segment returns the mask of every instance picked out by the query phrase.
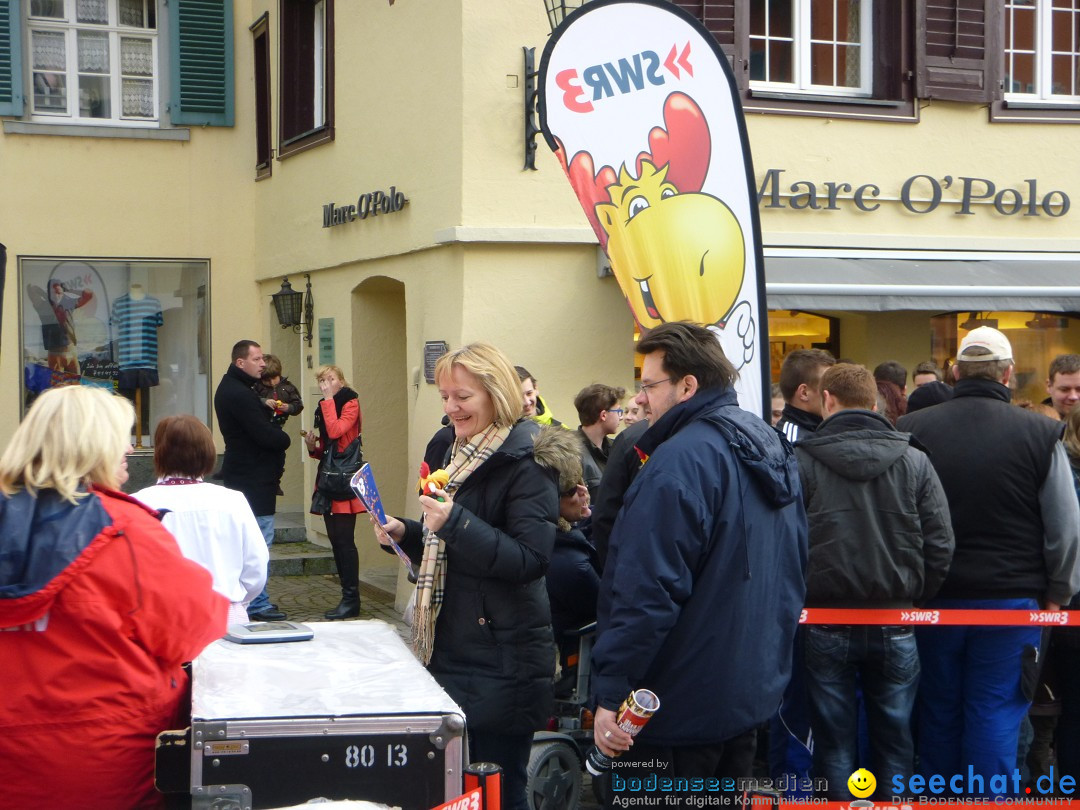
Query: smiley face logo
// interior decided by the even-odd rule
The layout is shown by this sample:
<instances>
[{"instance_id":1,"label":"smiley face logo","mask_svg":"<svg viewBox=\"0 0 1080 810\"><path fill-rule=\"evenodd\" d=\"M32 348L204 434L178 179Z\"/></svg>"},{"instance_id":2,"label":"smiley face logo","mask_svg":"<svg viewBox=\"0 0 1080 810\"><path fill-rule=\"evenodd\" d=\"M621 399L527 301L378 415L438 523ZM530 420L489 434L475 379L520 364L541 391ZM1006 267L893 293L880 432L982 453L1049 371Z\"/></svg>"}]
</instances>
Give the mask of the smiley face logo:
<instances>
[{"instance_id":1,"label":"smiley face logo","mask_svg":"<svg viewBox=\"0 0 1080 810\"><path fill-rule=\"evenodd\" d=\"M849 790L852 795L858 798L865 798L871 795L876 788L876 778L872 773L864 768L860 768L849 776L847 784Z\"/></svg>"}]
</instances>

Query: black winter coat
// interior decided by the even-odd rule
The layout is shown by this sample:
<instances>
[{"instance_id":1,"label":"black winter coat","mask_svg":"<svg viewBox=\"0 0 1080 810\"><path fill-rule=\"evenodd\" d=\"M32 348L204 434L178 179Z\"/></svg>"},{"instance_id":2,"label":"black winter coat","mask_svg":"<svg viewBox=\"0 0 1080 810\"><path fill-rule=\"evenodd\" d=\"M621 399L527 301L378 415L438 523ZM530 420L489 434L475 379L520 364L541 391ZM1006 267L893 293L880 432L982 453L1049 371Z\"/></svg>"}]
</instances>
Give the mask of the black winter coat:
<instances>
[{"instance_id":1,"label":"black winter coat","mask_svg":"<svg viewBox=\"0 0 1080 810\"><path fill-rule=\"evenodd\" d=\"M544 576L552 554L559 508L556 475L533 459L533 438L540 426L528 419L517 422L501 447L454 492L451 516L438 533L446 546L447 564L444 600L436 622L434 647L428 671L464 710L470 729L505 734L526 734L542 727L551 713L554 669L554 645ZM400 545L416 563L422 559L422 531L420 522L405 519L406 533Z\"/></svg>"},{"instance_id":2,"label":"black winter coat","mask_svg":"<svg viewBox=\"0 0 1080 810\"><path fill-rule=\"evenodd\" d=\"M562 646L562 635L596 620L600 579L600 569L596 550L580 530L557 531L554 549L549 570L546 577L547 590L551 607L552 626L556 641Z\"/></svg>"},{"instance_id":3,"label":"black winter coat","mask_svg":"<svg viewBox=\"0 0 1080 810\"><path fill-rule=\"evenodd\" d=\"M946 577L955 545L945 493L926 453L910 445L910 435L896 430L885 418L871 411L852 409L839 412L824 421L815 433L807 435L795 446L809 527L809 555L806 605L812 607L838 606L871 608L910 607L914 602L934 597Z\"/></svg>"},{"instance_id":4,"label":"black winter coat","mask_svg":"<svg viewBox=\"0 0 1080 810\"><path fill-rule=\"evenodd\" d=\"M272 414L252 388L259 380L245 373L233 364L223 377L215 393L214 405L219 427L225 442L225 453L221 471L225 487L243 492L256 516L272 515L275 511L277 483L284 468L285 454L291 441L287 433L272 423Z\"/></svg>"}]
</instances>

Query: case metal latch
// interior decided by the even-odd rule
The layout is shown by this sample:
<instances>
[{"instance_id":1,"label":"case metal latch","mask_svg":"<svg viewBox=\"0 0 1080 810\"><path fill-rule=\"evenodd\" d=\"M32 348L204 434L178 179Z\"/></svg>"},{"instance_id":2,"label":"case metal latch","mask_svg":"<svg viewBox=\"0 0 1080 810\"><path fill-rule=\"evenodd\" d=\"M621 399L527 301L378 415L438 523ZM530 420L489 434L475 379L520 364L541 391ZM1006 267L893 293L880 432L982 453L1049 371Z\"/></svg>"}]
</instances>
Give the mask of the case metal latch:
<instances>
[{"instance_id":1,"label":"case metal latch","mask_svg":"<svg viewBox=\"0 0 1080 810\"><path fill-rule=\"evenodd\" d=\"M247 786L241 785L212 785L192 789L192 810L252 810L252 792Z\"/></svg>"}]
</instances>

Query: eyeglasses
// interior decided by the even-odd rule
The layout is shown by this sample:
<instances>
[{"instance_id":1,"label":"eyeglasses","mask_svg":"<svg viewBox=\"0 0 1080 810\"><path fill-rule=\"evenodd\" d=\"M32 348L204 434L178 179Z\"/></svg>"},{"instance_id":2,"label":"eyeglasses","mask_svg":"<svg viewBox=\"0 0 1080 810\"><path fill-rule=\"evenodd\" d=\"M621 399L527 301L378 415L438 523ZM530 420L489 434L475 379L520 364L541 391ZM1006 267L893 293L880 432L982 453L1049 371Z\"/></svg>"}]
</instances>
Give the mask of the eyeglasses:
<instances>
[{"instance_id":1,"label":"eyeglasses","mask_svg":"<svg viewBox=\"0 0 1080 810\"><path fill-rule=\"evenodd\" d=\"M674 383L676 380L676 378L666 378L650 383L640 385L640 390L646 391L652 388L665 382Z\"/></svg>"},{"instance_id":2,"label":"eyeglasses","mask_svg":"<svg viewBox=\"0 0 1080 810\"><path fill-rule=\"evenodd\" d=\"M624 413L624 409L620 408L607 408L608 413L613 413L621 417Z\"/></svg>"}]
</instances>

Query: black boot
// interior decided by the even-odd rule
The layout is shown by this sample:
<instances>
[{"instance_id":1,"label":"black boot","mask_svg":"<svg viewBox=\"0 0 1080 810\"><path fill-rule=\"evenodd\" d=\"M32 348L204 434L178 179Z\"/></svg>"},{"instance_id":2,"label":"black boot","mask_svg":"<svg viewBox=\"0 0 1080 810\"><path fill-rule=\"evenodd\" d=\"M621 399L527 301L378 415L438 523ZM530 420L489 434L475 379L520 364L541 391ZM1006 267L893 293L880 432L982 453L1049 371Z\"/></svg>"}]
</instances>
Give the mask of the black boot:
<instances>
[{"instance_id":1,"label":"black boot","mask_svg":"<svg viewBox=\"0 0 1080 810\"><path fill-rule=\"evenodd\" d=\"M360 600L358 588L350 588L342 587L342 599L337 606L324 614L324 618L331 621L358 617L360 612Z\"/></svg>"},{"instance_id":2,"label":"black boot","mask_svg":"<svg viewBox=\"0 0 1080 810\"><path fill-rule=\"evenodd\" d=\"M333 550L341 584L342 598L338 606L323 615L328 620L335 620L358 617L360 609L359 582L359 562L357 549L350 539L348 545L334 546Z\"/></svg>"}]
</instances>

